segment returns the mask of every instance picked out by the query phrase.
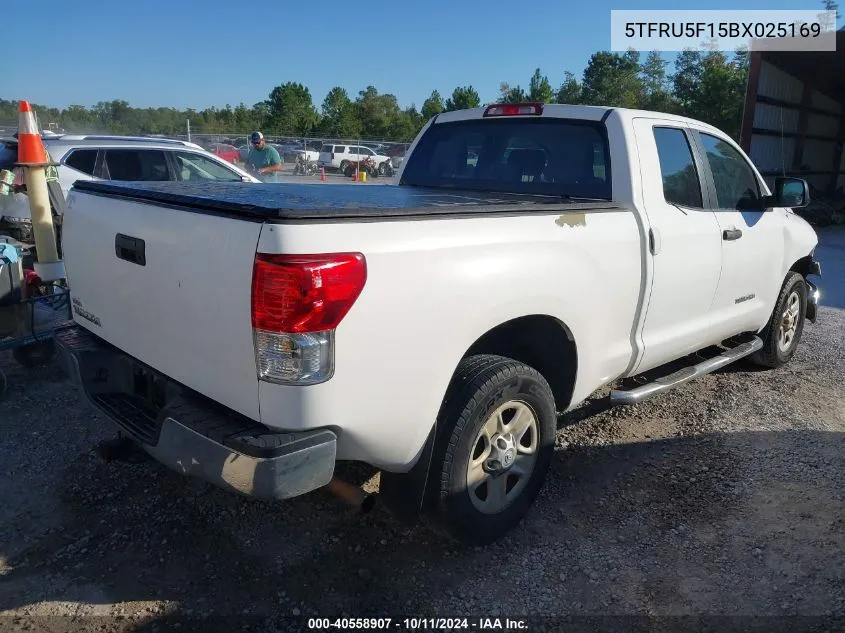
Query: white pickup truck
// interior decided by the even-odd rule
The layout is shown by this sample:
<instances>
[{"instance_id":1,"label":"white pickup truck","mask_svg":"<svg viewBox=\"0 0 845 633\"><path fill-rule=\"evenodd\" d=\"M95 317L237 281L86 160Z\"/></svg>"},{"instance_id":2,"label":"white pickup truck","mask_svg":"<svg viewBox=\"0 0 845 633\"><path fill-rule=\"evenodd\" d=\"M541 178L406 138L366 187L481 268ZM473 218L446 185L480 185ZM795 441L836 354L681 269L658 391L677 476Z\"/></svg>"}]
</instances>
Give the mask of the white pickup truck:
<instances>
[{"instance_id":1,"label":"white pickup truck","mask_svg":"<svg viewBox=\"0 0 845 633\"><path fill-rule=\"evenodd\" d=\"M552 459L558 414L574 408L602 387L653 369L655 378L630 390L611 390L611 404L633 404L744 357L771 368L790 361L807 320L814 321L819 292L808 277L822 273L813 256L817 235L792 209L809 202L805 181L780 177L772 192L739 147L721 131L694 120L644 111L559 105L509 104L439 114L415 138L396 185L290 185L78 182L70 193L63 239L75 324L56 335L61 358L92 403L146 452L174 469L248 496L284 499L330 485L338 460L363 461L381 470L379 497L399 518L423 518L462 543L490 543L515 526L534 502ZM672 374L660 367L717 346Z\"/></svg>"}]
</instances>

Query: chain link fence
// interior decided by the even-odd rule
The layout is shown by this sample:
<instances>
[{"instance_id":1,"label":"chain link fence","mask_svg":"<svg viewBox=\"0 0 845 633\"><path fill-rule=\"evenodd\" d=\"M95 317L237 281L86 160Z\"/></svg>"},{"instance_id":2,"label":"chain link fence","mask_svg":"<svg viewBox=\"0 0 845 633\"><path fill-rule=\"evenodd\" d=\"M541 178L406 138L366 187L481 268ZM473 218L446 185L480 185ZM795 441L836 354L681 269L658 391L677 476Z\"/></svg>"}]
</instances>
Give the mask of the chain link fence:
<instances>
[{"instance_id":1,"label":"chain link fence","mask_svg":"<svg viewBox=\"0 0 845 633\"><path fill-rule=\"evenodd\" d=\"M390 156L394 167L398 166L409 146L409 142L386 139L360 138L339 138L304 136L305 137L279 136L265 133L265 142L276 148L284 163L294 163L303 150L307 150L309 160L317 160L321 148L327 144L369 147L373 152ZM151 138L171 139L191 142L227 160L237 163L245 163L250 147L249 136L250 132L232 132L234 133L148 134L141 133L129 135ZM17 122L0 122L0 137L10 137L17 132ZM44 132L78 134L74 131L53 129L43 126Z\"/></svg>"},{"instance_id":2,"label":"chain link fence","mask_svg":"<svg viewBox=\"0 0 845 633\"><path fill-rule=\"evenodd\" d=\"M379 153L391 150L391 154L407 149L409 142L388 139L360 138L336 138L304 136L306 137L280 136L265 134L265 141L277 149L285 162L293 162L302 149L318 153L324 144L334 144L356 146L367 146ZM249 149L249 132L230 133L152 134L137 133L129 135L153 138L172 139L192 142L212 152L238 152L240 161L244 160ZM17 122L0 122L0 137L10 137L17 132ZM44 132L76 134L76 132L44 128Z\"/></svg>"},{"instance_id":3,"label":"chain link fence","mask_svg":"<svg viewBox=\"0 0 845 633\"><path fill-rule=\"evenodd\" d=\"M341 138L277 136L265 134L265 142L275 147L286 162L291 162L303 149L312 152L319 152L324 144L338 144L356 146L367 146L377 152L384 152L394 148L402 148L407 150L408 142L399 142L387 139L359 139ZM168 138L192 142L212 151L225 151L225 147L219 146L228 146L238 151L243 159L250 148L249 134L207 134L203 133L193 134L157 135L163 138Z\"/></svg>"}]
</instances>

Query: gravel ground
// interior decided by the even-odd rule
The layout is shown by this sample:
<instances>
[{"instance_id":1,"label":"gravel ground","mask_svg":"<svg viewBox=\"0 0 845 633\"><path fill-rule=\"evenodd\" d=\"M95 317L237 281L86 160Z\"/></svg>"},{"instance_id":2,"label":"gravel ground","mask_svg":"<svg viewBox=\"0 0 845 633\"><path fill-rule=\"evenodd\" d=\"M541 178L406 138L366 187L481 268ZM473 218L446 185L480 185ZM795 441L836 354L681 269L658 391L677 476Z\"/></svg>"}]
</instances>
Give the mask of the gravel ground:
<instances>
[{"instance_id":1,"label":"gravel ground","mask_svg":"<svg viewBox=\"0 0 845 633\"><path fill-rule=\"evenodd\" d=\"M0 353L0 366L9 373L10 392L0 409L0 630L175 630L177 616L233 616L221 630L236 630L256 616L365 616L402 613L425 615L628 615L845 616L845 410L841 381L845 373L845 303L821 309L818 324L808 325L796 358L786 367L770 372L739 364L642 405L605 411L590 405L561 419L557 456L547 485L521 529L491 548L461 549L418 527L403 527L382 509L361 517L322 491L280 505L243 499L180 476L154 463L101 462L93 448L114 434L54 367L24 371ZM827 284L845 279L845 233L838 233L820 251ZM349 476L366 480L369 473L350 468Z\"/></svg>"}]
</instances>

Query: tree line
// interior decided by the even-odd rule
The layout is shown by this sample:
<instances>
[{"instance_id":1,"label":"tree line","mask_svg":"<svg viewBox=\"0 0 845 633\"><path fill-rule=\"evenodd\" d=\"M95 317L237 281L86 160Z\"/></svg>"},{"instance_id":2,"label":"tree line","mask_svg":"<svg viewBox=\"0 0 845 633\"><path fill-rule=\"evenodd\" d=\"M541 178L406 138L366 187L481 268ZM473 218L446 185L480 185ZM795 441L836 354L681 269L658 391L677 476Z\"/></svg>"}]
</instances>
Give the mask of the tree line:
<instances>
[{"instance_id":1,"label":"tree line","mask_svg":"<svg viewBox=\"0 0 845 633\"><path fill-rule=\"evenodd\" d=\"M184 134L189 119L192 133L245 133L258 129L270 135L308 137L411 140L429 118L440 112L481 106L482 100L476 88L471 85L457 87L445 97L435 89L419 108L413 105L402 109L394 95L380 92L371 85L353 98L343 87L332 87L318 108L307 85L296 82L287 82L273 88L265 100L250 106L243 104L201 110L168 108L136 108L122 100L103 101L92 107L74 105L61 109L34 104L43 128L51 124L72 133L153 134ZM686 115L706 121L734 136L738 136L747 71L748 54L689 50L676 55L674 72L668 73L669 62L657 52L648 53L644 58L637 52L616 53L603 51L592 54L580 78L567 71L556 86L538 67L524 87L501 82L495 102L539 101L546 103L598 105L647 109ZM0 99L0 121L16 122L18 102Z\"/></svg>"}]
</instances>

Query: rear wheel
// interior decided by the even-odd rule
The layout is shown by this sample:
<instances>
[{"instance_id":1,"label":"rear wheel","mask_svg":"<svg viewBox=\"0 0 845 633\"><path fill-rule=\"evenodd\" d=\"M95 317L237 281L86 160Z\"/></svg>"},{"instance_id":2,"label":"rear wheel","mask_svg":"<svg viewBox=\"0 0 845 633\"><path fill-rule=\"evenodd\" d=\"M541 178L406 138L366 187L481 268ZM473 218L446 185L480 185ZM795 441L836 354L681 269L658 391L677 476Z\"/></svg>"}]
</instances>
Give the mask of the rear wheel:
<instances>
[{"instance_id":1,"label":"rear wheel","mask_svg":"<svg viewBox=\"0 0 845 633\"><path fill-rule=\"evenodd\" d=\"M549 384L536 370L519 362L499 356L479 355L463 360L455 374L438 421L438 439L432 461L431 477L439 477L438 492L435 507L430 510L428 520L440 531L463 544L482 545L499 539L519 523L532 505L544 481L553 452L556 427L555 403Z\"/></svg>"},{"instance_id":2,"label":"rear wheel","mask_svg":"<svg viewBox=\"0 0 845 633\"><path fill-rule=\"evenodd\" d=\"M344 160L340 163L339 169L341 173L345 175L350 175L347 172L349 164L348 161Z\"/></svg>"},{"instance_id":3,"label":"rear wheel","mask_svg":"<svg viewBox=\"0 0 845 633\"><path fill-rule=\"evenodd\" d=\"M798 273L790 272L784 282L773 312L768 323L760 334L763 341L763 348L752 356L752 361L766 367L775 368L786 364L793 356L802 335L805 319L807 300L807 286L803 277Z\"/></svg>"}]
</instances>

